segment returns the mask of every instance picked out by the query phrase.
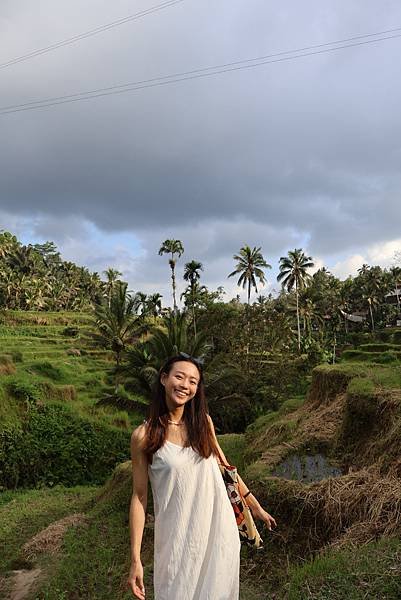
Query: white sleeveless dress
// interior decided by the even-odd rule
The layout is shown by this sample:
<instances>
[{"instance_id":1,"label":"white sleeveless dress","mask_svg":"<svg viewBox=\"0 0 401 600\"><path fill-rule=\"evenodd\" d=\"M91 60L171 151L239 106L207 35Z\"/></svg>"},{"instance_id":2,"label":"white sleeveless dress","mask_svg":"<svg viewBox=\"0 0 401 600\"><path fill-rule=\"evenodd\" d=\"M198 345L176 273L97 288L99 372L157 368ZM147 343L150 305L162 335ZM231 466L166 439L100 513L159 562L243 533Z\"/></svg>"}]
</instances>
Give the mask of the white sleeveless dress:
<instances>
[{"instance_id":1,"label":"white sleeveless dress","mask_svg":"<svg viewBox=\"0 0 401 600\"><path fill-rule=\"evenodd\" d=\"M155 600L239 600L239 590L240 539L234 513L214 454L206 460L190 447L182 447L167 441L153 456L153 461L148 470L154 501L155 522L154 539L154 578Z\"/></svg>"}]
</instances>

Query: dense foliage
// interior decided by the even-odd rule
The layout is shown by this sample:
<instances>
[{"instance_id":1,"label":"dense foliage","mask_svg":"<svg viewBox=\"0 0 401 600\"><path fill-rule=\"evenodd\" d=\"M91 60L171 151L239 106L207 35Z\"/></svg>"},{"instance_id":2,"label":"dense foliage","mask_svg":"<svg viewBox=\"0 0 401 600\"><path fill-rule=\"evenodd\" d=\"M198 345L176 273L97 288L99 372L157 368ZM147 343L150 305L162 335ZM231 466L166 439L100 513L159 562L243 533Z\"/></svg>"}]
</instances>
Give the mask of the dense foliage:
<instances>
[{"instance_id":1,"label":"dense foliage","mask_svg":"<svg viewBox=\"0 0 401 600\"><path fill-rule=\"evenodd\" d=\"M223 301L224 288L211 291L201 284L202 263L192 259L184 265L184 280L189 285L181 296L183 310L177 310L175 261L185 252L182 240L166 239L158 250L160 255L169 254L174 309L162 308L160 294L129 293L127 284L119 279L121 273L111 267L104 271L107 280L103 282L97 274L62 260L53 242L24 246L10 233L3 231L0 235L0 308L29 310L84 310L93 316L88 331L89 343L111 350L115 355L114 389L100 400L125 410L144 411L137 394L148 399L156 373L167 357L180 351L204 358L208 398L220 431L241 431L257 415L271 409L275 410L285 398L304 391L311 368L321 362L335 362L338 352L354 335L395 325L400 317L400 292L401 268L384 269L378 266L363 265L356 276L342 281L323 267L312 275L313 259L298 248L280 258L278 281L282 283L281 293L277 297L260 295L255 302L250 303L251 289L257 290L257 282L266 283L264 269L270 268L259 248L244 245L234 257L236 268L228 277L239 275L238 285L247 287L247 304L238 300Z\"/></svg>"},{"instance_id":2,"label":"dense foliage","mask_svg":"<svg viewBox=\"0 0 401 600\"><path fill-rule=\"evenodd\" d=\"M0 430L0 476L1 486L6 488L51 486L61 483L68 486L86 483L100 484L104 481L116 464L127 459L130 436L129 432L101 424L96 424L81 418L67 405L53 403L45 404L36 400L34 387L30 396L30 408L23 422L19 425L8 425Z\"/></svg>"}]
</instances>

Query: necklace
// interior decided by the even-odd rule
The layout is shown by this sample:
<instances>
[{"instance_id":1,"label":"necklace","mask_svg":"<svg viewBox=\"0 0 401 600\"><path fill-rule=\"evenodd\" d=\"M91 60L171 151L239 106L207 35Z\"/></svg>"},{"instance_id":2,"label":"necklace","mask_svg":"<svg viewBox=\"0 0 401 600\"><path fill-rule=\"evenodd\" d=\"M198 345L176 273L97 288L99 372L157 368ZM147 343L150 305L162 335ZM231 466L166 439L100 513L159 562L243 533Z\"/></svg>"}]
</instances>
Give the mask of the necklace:
<instances>
[{"instance_id":1,"label":"necklace","mask_svg":"<svg viewBox=\"0 0 401 600\"><path fill-rule=\"evenodd\" d=\"M168 423L174 424L175 425L180 426L184 424L184 421L178 422L173 421L169 419L168 418Z\"/></svg>"}]
</instances>

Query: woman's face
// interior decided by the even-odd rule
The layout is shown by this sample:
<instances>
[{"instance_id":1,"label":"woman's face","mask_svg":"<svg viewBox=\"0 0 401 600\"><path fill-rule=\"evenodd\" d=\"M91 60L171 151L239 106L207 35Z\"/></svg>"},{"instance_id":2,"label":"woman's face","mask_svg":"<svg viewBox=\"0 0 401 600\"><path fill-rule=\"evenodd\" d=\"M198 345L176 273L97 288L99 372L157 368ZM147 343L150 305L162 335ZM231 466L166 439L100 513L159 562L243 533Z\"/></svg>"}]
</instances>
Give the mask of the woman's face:
<instances>
[{"instance_id":1,"label":"woman's face","mask_svg":"<svg viewBox=\"0 0 401 600\"><path fill-rule=\"evenodd\" d=\"M162 373L160 380L165 389L166 398L166 402L170 410L184 405L195 396L200 379L200 374L196 366L192 363L188 361L178 361L173 364L169 373Z\"/></svg>"}]
</instances>

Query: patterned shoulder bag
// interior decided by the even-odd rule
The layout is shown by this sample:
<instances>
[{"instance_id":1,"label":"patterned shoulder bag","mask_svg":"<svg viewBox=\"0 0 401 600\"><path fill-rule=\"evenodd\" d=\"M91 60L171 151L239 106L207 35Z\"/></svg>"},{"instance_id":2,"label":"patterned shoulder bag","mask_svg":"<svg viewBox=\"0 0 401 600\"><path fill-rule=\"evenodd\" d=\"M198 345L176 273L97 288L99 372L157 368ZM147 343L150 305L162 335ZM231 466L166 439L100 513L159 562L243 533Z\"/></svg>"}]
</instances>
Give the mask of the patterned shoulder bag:
<instances>
[{"instance_id":1,"label":"patterned shoulder bag","mask_svg":"<svg viewBox=\"0 0 401 600\"><path fill-rule=\"evenodd\" d=\"M262 547L263 541L256 527L252 514L248 505L242 495L239 489L237 467L232 465L228 465L218 462L219 466L227 492L229 498L233 508L239 532L241 542L258 549Z\"/></svg>"}]
</instances>

